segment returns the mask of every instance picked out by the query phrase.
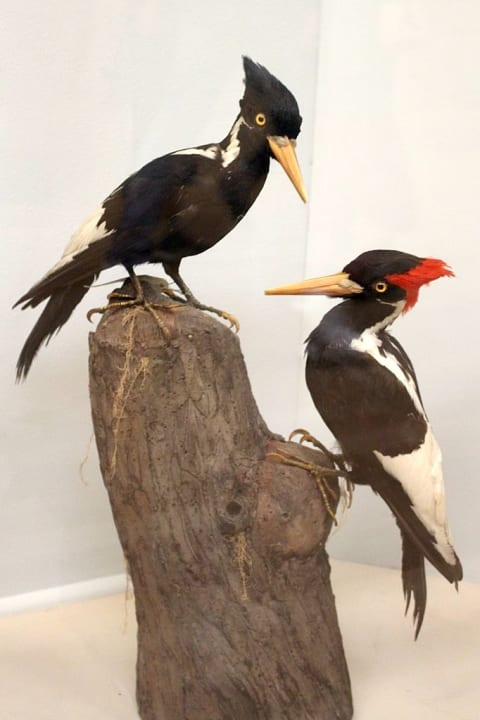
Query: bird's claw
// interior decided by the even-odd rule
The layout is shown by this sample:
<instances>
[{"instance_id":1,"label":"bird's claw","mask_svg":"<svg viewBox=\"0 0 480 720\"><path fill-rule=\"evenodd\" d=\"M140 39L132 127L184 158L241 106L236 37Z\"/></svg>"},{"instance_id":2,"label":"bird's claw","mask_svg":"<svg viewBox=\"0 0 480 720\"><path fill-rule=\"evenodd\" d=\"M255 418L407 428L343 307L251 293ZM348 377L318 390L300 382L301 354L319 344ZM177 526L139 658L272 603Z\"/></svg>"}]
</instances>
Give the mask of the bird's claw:
<instances>
[{"instance_id":1,"label":"bird's claw","mask_svg":"<svg viewBox=\"0 0 480 720\"><path fill-rule=\"evenodd\" d=\"M293 441L296 436L299 436L298 443L301 444L307 442L311 444L315 447L320 450L329 457L332 457L333 455L324 445L307 430L303 428L297 428L291 432L288 438L289 441Z\"/></svg>"},{"instance_id":2,"label":"bird's claw","mask_svg":"<svg viewBox=\"0 0 480 720\"><path fill-rule=\"evenodd\" d=\"M237 335L240 329L240 324L237 318L233 315L229 313L224 311L220 311L220 316L229 323L229 329L234 330Z\"/></svg>"},{"instance_id":3,"label":"bird's claw","mask_svg":"<svg viewBox=\"0 0 480 720\"><path fill-rule=\"evenodd\" d=\"M88 311L86 315L87 319L89 322L93 322L92 319L93 315L98 314L103 314L108 308L108 306L104 306L102 307L98 307L92 308Z\"/></svg>"},{"instance_id":4,"label":"bird's claw","mask_svg":"<svg viewBox=\"0 0 480 720\"><path fill-rule=\"evenodd\" d=\"M238 333L240 328L240 324L237 318L232 314L214 307L206 305L200 302L193 297L187 297L187 305L190 305L200 310L209 312L214 314L229 322L229 328L234 329L236 334Z\"/></svg>"},{"instance_id":5,"label":"bird's claw","mask_svg":"<svg viewBox=\"0 0 480 720\"><path fill-rule=\"evenodd\" d=\"M318 440L313 436L312 436L310 432L302 428L298 428L290 432L288 439L289 442L293 440L296 436L299 436L298 444L302 444L305 442L309 442L314 445L320 444Z\"/></svg>"},{"instance_id":6,"label":"bird's claw","mask_svg":"<svg viewBox=\"0 0 480 720\"><path fill-rule=\"evenodd\" d=\"M143 296L139 298L134 298L130 295L126 293L123 293L119 290L113 290L108 296L109 304L99 307L92 308L88 311L86 316L88 321L92 322L93 315L98 314L102 314L111 309L118 309L124 307L129 307L143 303L144 303Z\"/></svg>"},{"instance_id":7,"label":"bird's claw","mask_svg":"<svg viewBox=\"0 0 480 720\"><path fill-rule=\"evenodd\" d=\"M337 502L337 493L330 486L326 480L326 477L331 476L338 477L339 473L337 470L330 468L325 468L312 462L306 461L290 453L271 452L266 455L267 459L271 459L278 462L305 470L314 478L325 505L328 514L335 525L338 525L335 513L332 508L330 500Z\"/></svg>"},{"instance_id":8,"label":"bird's claw","mask_svg":"<svg viewBox=\"0 0 480 720\"><path fill-rule=\"evenodd\" d=\"M128 307L140 307L149 312L154 317L167 344L171 341L171 334L170 330L160 317L156 311L157 309L172 311L185 306L180 302L173 302L168 304L152 303L146 301L143 297L137 298L133 298L129 296L115 291L109 295L109 299L120 297L129 298L128 300L110 302L107 306L92 308L87 313L87 318L91 323L93 315L98 314L102 314L109 310L115 310Z\"/></svg>"},{"instance_id":9,"label":"bird's claw","mask_svg":"<svg viewBox=\"0 0 480 720\"><path fill-rule=\"evenodd\" d=\"M296 436L299 436L298 443L301 444L308 442L309 443L318 449L340 469L343 473L347 473L347 471L344 458L342 454L332 452L322 443L309 432L309 431L302 428L297 428L291 432L288 438L289 441L293 441Z\"/></svg>"}]
</instances>

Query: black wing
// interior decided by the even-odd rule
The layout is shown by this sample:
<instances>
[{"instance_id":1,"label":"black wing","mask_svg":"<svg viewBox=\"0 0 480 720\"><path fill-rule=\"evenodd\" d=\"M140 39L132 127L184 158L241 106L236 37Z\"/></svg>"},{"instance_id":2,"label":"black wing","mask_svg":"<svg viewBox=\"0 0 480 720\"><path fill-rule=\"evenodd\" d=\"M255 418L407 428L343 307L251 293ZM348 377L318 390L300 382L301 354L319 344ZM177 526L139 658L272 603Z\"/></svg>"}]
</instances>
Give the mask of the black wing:
<instances>
[{"instance_id":1,"label":"black wing","mask_svg":"<svg viewBox=\"0 0 480 720\"><path fill-rule=\"evenodd\" d=\"M392 373L368 355L348 349L326 348L320 356L312 360L310 351L307 356L306 381L314 403L320 415L348 456L369 454L376 450L383 454L393 456L411 452L419 447L424 439L427 427L426 419L418 409L404 386Z\"/></svg>"}]
</instances>

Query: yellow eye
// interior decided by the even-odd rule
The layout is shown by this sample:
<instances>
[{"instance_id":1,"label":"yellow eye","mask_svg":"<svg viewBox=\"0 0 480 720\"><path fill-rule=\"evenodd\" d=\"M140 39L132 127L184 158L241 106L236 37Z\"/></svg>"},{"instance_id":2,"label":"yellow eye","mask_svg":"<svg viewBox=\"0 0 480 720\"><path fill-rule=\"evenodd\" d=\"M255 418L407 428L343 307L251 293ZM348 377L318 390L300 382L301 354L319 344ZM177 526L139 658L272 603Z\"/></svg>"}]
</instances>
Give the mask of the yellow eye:
<instances>
[{"instance_id":1,"label":"yellow eye","mask_svg":"<svg viewBox=\"0 0 480 720\"><path fill-rule=\"evenodd\" d=\"M255 118L255 121L257 125L263 127L266 123L266 117L264 113L258 113Z\"/></svg>"},{"instance_id":2,"label":"yellow eye","mask_svg":"<svg viewBox=\"0 0 480 720\"><path fill-rule=\"evenodd\" d=\"M384 293L386 292L388 288L388 284L383 281L379 281L374 284L374 290L379 293Z\"/></svg>"}]
</instances>

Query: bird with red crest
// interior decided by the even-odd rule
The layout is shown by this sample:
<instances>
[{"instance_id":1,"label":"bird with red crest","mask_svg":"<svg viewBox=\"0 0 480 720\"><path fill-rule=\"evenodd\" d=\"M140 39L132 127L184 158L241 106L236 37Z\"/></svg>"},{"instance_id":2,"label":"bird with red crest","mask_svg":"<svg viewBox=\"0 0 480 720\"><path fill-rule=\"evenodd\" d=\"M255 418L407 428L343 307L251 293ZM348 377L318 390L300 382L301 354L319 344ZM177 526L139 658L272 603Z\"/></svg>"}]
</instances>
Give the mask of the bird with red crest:
<instances>
[{"instance_id":1,"label":"bird with red crest","mask_svg":"<svg viewBox=\"0 0 480 720\"><path fill-rule=\"evenodd\" d=\"M425 557L450 582L456 585L462 578L462 566L453 546L447 521L441 453L423 405L414 368L402 346L388 331L389 326L400 316L416 304L421 286L454 273L443 261L392 250L375 250L362 253L339 273L268 290L267 294L296 295L319 294L345 300L328 312L307 339L306 382L316 408L340 446L350 482L369 486L385 501L395 517L402 538L402 579L408 609L412 596L416 638L422 625L426 607Z\"/></svg>"}]
</instances>

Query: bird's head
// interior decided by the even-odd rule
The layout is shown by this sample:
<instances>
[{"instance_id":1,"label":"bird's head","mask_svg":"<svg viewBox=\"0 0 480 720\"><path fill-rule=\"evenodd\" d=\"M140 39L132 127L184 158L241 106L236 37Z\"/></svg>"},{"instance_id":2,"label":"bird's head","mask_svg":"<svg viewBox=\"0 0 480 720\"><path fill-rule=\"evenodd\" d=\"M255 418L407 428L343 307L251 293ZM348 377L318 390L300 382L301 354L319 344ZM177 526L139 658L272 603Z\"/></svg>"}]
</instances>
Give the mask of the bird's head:
<instances>
[{"instance_id":1,"label":"bird's head","mask_svg":"<svg viewBox=\"0 0 480 720\"><path fill-rule=\"evenodd\" d=\"M278 160L292 182L303 201L307 202L307 197L295 151L296 139L300 131L302 121L296 99L290 91L274 76L264 67L244 56L243 60L245 75L245 91L240 103L242 117L252 133L258 138L268 144L272 156Z\"/></svg>"},{"instance_id":2,"label":"bird's head","mask_svg":"<svg viewBox=\"0 0 480 720\"><path fill-rule=\"evenodd\" d=\"M270 295L320 294L338 298L370 298L393 305L403 302L402 312L405 312L414 306L417 301L420 287L444 276L454 276L453 271L442 260L431 258L424 258L394 250L371 250L363 253L344 267L343 271L334 275L311 279L294 284L271 289L264 292Z\"/></svg>"}]
</instances>

